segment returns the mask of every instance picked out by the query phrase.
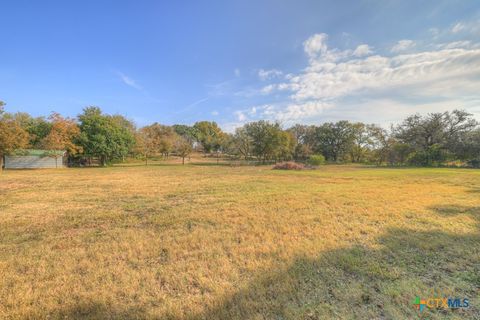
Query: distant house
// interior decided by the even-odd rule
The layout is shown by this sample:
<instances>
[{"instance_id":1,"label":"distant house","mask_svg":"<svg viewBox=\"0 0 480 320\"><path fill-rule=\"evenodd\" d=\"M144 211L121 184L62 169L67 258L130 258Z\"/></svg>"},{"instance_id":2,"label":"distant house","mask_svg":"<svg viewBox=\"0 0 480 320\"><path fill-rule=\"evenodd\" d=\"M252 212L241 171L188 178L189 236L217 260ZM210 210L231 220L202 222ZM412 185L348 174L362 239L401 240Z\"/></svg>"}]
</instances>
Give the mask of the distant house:
<instances>
[{"instance_id":1,"label":"distant house","mask_svg":"<svg viewBox=\"0 0 480 320\"><path fill-rule=\"evenodd\" d=\"M66 167L67 159L66 151L46 150L20 150L11 155L6 155L4 161L4 169L24 169L47 168L61 168Z\"/></svg>"}]
</instances>

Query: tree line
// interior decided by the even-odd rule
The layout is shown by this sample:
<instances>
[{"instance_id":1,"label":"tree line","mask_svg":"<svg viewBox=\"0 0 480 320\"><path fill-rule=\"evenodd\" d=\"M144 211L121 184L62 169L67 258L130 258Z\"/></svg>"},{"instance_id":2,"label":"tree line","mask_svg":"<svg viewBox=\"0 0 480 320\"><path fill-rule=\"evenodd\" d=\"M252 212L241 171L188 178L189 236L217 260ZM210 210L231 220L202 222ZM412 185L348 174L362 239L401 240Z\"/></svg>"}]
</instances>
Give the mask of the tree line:
<instances>
[{"instance_id":1,"label":"tree line","mask_svg":"<svg viewBox=\"0 0 480 320\"><path fill-rule=\"evenodd\" d=\"M0 101L0 160L4 155L20 153L26 149L67 150L70 161L81 164L96 158L101 165L131 157L142 158L148 165L148 160L154 156L167 158L173 154L182 158L183 163L194 149L208 154L227 155L231 158L265 163L288 160L302 161L322 157L333 163L363 163L399 165L434 166L456 162L474 167L480 167L480 130L478 122L468 113L462 110L434 113L423 116L416 114L408 117L388 130L377 125L346 121L329 122L318 125L297 125L284 129L279 123L262 120L245 124L232 134L224 132L215 122L200 121L191 126L180 124L169 126L156 123L138 128L124 116L104 114L99 107L87 107L75 119L64 117L56 112L47 117L33 117L26 112L8 113L4 111L4 103Z\"/></svg>"}]
</instances>

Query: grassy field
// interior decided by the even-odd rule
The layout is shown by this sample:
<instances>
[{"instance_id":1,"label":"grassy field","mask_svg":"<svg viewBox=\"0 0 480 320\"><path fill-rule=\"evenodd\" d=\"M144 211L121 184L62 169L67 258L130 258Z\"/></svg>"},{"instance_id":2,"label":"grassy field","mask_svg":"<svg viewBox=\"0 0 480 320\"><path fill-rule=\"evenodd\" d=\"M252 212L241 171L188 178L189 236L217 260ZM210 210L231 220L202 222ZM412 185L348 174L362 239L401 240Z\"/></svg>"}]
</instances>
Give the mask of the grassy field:
<instances>
[{"instance_id":1,"label":"grassy field","mask_svg":"<svg viewBox=\"0 0 480 320\"><path fill-rule=\"evenodd\" d=\"M480 318L480 171L460 169L394 169L347 166L327 166L315 171L275 171L267 167L234 167L200 163L183 166L167 164L122 167L25 171L5 171L0 178L0 318L15 319L321 319L329 318L394 319L420 318L413 305L414 297L449 296L470 298L470 308L463 310L425 310L420 315L429 319L458 318Z\"/></svg>"}]
</instances>

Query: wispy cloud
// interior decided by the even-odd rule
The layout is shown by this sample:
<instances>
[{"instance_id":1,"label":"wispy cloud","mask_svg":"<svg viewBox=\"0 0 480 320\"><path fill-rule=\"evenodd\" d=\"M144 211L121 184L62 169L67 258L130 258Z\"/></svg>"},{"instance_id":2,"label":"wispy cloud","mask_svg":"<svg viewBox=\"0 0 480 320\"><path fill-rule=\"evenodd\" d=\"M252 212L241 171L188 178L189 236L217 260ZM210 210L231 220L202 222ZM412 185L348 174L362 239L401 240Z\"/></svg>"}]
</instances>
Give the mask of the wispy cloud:
<instances>
[{"instance_id":1,"label":"wispy cloud","mask_svg":"<svg viewBox=\"0 0 480 320\"><path fill-rule=\"evenodd\" d=\"M129 86L138 90L143 90L143 89L135 80L130 77L119 71L116 72L116 73L121 81L125 84Z\"/></svg>"},{"instance_id":2,"label":"wispy cloud","mask_svg":"<svg viewBox=\"0 0 480 320\"><path fill-rule=\"evenodd\" d=\"M412 48L416 45L414 41L412 40L405 39L399 41L391 48L391 52L396 53L408 50Z\"/></svg>"},{"instance_id":3,"label":"wispy cloud","mask_svg":"<svg viewBox=\"0 0 480 320\"><path fill-rule=\"evenodd\" d=\"M458 23L457 23L453 26L451 31L453 32L451 33L457 33L465 29L466 27L466 25L464 23L460 22Z\"/></svg>"},{"instance_id":4,"label":"wispy cloud","mask_svg":"<svg viewBox=\"0 0 480 320\"><path fill-rule=\"evenodd\" d=\"M348 118L364 121L390 121L394 118L401 118L413 112L427 112L462 107L480 117L479 109L474 109L479 100L478 95L480 84L480 41L459 39L445 36L414 41L406 39L400 40L391 48L383 53L373 53L373 49L366 44L343 50L329 47L327 34L321 33L312 36L304 42L304 52L309 59L307 67L296 73L291 73L270 83L259 90L266 104L255 106L256 113L250 113L250 108L234 110L235 124L261 119L277 120L287 124L339 117L346 117L348 109ZM474 24L466 24L471 30ZM380 114L376 119L374 114Z\"/></svg>"},{"instance_id":5,"label":"wispy cloud","mask_svg":"<svg viewBox=\"0 0 480 320\"><path fill-rule=\"evenodd\" d=\"M258 71L258 75L260 79L260 80L264 81L278 77L282 75L284 73L281 71L276 69L272 69L268 70L261 69Z\"/></svg>"},{"instance_id":6,"label":"wispy cloud","mask_svg":"<svg viewBox=\"0 0 480 320\"><path fill-rule=\"evenodd\" d=\"M353 53L354 56L361 57L369 55L373 53L373 48L366 44L362 44L362 45L357 46Z\"/></svg>"},{"instance_id":7,"label":"wispy cloud","mask_svg":"<svg viewBox=\"0 0 480 320\"><path fill-rule=\"evenodd\" d=\"M197 100L185 107L185 109L190 109L200 104L209 100L209 99L210 98L207 97Z\"/></svg>"}]
</instances>

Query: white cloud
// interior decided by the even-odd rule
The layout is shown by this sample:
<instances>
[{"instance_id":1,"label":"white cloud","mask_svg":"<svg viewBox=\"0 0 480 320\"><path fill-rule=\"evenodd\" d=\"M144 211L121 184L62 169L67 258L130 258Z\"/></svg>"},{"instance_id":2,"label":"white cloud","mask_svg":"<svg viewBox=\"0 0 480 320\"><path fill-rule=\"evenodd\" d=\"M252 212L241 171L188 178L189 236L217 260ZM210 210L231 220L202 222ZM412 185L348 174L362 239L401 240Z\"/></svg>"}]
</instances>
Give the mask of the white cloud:
<instances>
[{"instance_id":1,"label":"white cloud","mask_svg":"<svg viewBox=\"0 0 480 320\"><path fill-rule=\"evenodd\" d=\"M453 34L454 33L457 33L462 31L466 29L466 25L464 23L460 22L458 23L457 23L453 26L451 30Z\"/></svg>"},{"instance_id":2,"label":"white cloud","mask_svg":"<svg viewBox=\"0 0 480 320\"><path fill-rule=\"evenodd\" d=\"M309 57L314 58L318 56L319 54L323 54L327 51L327 47L326 42L328 38L328 35L324 33L319 33L321 34L316 34L312 36L303 43L305 52L306 52Z\"/></svg>"},{"instance_id":3,"label":"white cloud","mask_svg":"<svg viewBox=\"0 0 480 320\"><path fill-rule=\"evenodd\" d=\"M283 107L270 106L264 110L262 114L264 118L279 121L285 124L289 125L303 119L308 119L320 115L325 110L332 107L332 105L328 103L320 101L309 101L302 103L295 103L289 104Z\"/></svg>"},{"instance_id":4,"label":"white cloud","mask_svg":"<svg viewBox=\"0 0 480 320\"><path fill-rule=\"evenodd\" d=\"M272 84L266 86L261 89L261 93L266 94L268 94L272 92L276 89L276 85Z\"/></svg>"},{"instance_id":5,"label":"white cloud","mask_svg":"<svg viewBox=\"0 0 480 320\"><path fill-rule=\"evenodd\" d=\"M281 76L283 73L282 71L275 69L268 70L260 69L258 72L259 79L263 81L268 80Z\"/></svg>"},{"instance_id":6,"label":"white cloud","mask_svg":"<svg viewBox=\"0 0 480 320\"><path fill-rule=\"evenodd\" d=\"M218 116L219 114L219 112L215 110L211 112L211 115L214 116Z\"/></svg>"},{"instance_id":7,"label":"white cloud","mask_svg":"<svg viewBox=\"0 0 480 320\"><path fill-rule=\"evenodd\" d=\"M243 111L240 111L239 110L235 111L235 113L236 117L239 122L245 122L243 121L247 120L247 116L245 115Z\"/></svg>"},{"instance_id":8,"label":"white cloud","mask_svg":"<svg viewBox=\"0 0 480 320\"><path fill-rule=\"evenodd\" d=\"M476 49L471 50L463 49L445 49L441 50L386 57L377 55L359 59L342 61L337 63L331 62L314 62L302 73L291 79L289 83L285 83L293 93L292 97L297 100L318 99L331 99L347 95L362 90L385 90L414 84L419 87L411 89L419 94L427 88L435 88L437 82L447 79L454 85L467 80L466 76L473 75L480 76L480 50Z\"/></svg>"},{"instance_id":9,"label":"white cloud","mask_svg":"<svg viewBox=\"0 0 480 320\"><path fill-rule=\"evenodd\" d=\"M436 47L436 48L441 49L445 49L464 48L469 48L474 47L472 44L472 42L467 40L463 40L465 41L456 41L454 42L437 44Z\"/></svg>"},{"instance_id":10,"label":"white cloud","mask_svg":"<svg viewBox=\"0 0 480 320\"><path fill-rule=\"evenodd\" d=\"M234 70L234 74L236 77L240 77L241 74L240 69L236 68Z\"/></svg>"},{"instance_id":11,"label":"white cloud","mask_svg":"<svg viewBox=\"0 0 480 320\"><path fill-rule=\"evenodd\" d=\"M236 123L240 126L247 122L260 119L274 121L278 121L286 125L290 125L300 120L317 116L322 114L326 110L333 107L332 104L320 101L308 101L299 103L293 102L285 104L270 104L260 105L240 110L235 111Z\"/></svg>"},{"instance_id":12,"label":"white cloud","mask_svg":"<svg viewBox=\"0 0 480 320\"><path fill-rule=\"evenodd\" d=\"M395 53L408 50L412 48L416 45L414 41L406 39L405 40L401 40L396 43L391 49L391 52Z\"/></svg>"},{"instance_id":13,"label":"white cloud","mask_svg":"<svg viewBox=\"0 0 480 320\"><path fill-rule=\"evenodd\" d=\"M462 21L457 23L450 28L452 29L448 30L451 34L455 35L456 34L461 33L465 35L469 34L474 35L480 35L480 19L478 20Z\"/></svg>"},{"instance_id":14,"label":"white cloud","mask_svg":"<svg viewBox=\"0 0 480 320\"><path fill-rule=\"evenodd\" d=\"M355 121L374 123L382 125L387 129L391 124L399 123L409 115L420 112L424 113L450 111L461 106L466 108L470 106L460 99L447 99L440 101L412 103L408 101L401 101L391 98L380 98L376 99L363 99L359 101L354 101L350 103L340 103L331 108L325 109L321 116L322 121L335 121L347 119Z\"/></svg>"},{"instance_id":15,"label":"white cloud","mask_svg":"<svg viewBox=\"0 0 480 320\"><path fill-rule=\"evenodd\" d=\"M407 110L411 113L416 112L415 107L430 111L436 108L447 108L451 102L457 103L451 107L466 107L473 108L471 102L474 97L478 98L478 89L480 85L480 45L467 40L428 45L429 50L413 53L395 53L391 55L369 55L370 48L367 44L363 49L343 50L328 47L326 42L327 36L321 33L321 36L315 35L306 41L304 47L305 53L310 57L308 67L296 74L289 74L281 81L267 85L261 91L265 96L283 90L291 93L287 100L256 107L256 113L250 114L247 109L239 111L237 119L244 122L250 119L267 119L287 122L296 121L306 121L331 114L345 106L352 106L351 114L355 114L355 105L364 110L370 105L374 108L385 108L386 116L398 106L399 114L405 117ZM415 45L412 40L404 40L397 42L399 52ZM367 101L363 104L351 102L360 100ZM375 119L375 110L371 109L370 114ZM389 103L385 103L385 97L389 97ZM343 115L348 118L356 118L352 116Z\"/></svg>"},{"instance_id":16,"label":"white cloud","mask_svg":"<svg viewBox=\"0 0 480 320\"><path fill-rule=\"evenodd\" d=\"M134 80L121 72L117 72L117 74L122 82L127 85L138 90L142 90L143 88Z\"/></svg>"},{"instance_id":17,"label":"white cloud","mask_svg":"<svg viewBox=\"0 0 480 320\"><path fill-rule=\"evenodd\" d=\"M373 49L368 45L367 44L364 44L357 46L353 53L354 56L361 57L369 55L373 53Z\"/></svg>"}]
</instances>

